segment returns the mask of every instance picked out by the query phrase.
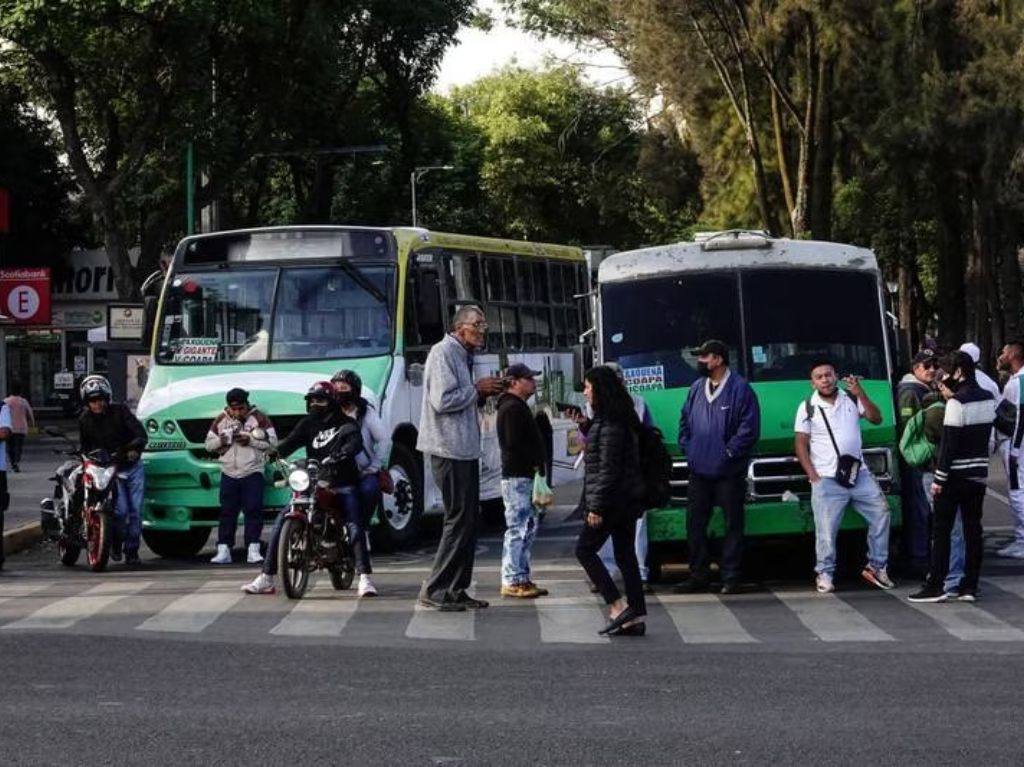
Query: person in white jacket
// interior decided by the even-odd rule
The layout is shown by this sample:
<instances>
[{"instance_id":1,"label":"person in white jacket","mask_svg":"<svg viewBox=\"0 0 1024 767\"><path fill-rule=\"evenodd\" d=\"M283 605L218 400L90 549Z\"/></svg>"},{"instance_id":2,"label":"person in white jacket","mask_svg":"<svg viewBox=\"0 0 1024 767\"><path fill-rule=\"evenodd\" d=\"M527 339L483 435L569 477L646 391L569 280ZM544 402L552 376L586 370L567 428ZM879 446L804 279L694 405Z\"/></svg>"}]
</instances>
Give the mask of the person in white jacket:
<instances>
[{"instance_id":1,"label":"person in white jacket","mask_svg":"<svg viewBox=\"0 0 1024 767\"><path fill-rule=\"evenodd\" d=\"M342 369L331 378L343 412L359 423L362 436L363 450L355 457L360 476L357 490L362 518L361 528L367 532L372 514L379 504L382 488L381 482L382 470L386 469L391 447L391 438L374 406L362 394L362 380L354 370ZM376 596L378 592L369 573L360 574L357 593L359 597Z\"/></svg>"},{"instance_id":2,"label":"person in white jacket","mask_svg":"<svg viewBox=\"0 0 1024 767\"><path fill-rule=\"evenodd\" d=\"M227 406L213 421L206 437L205 446L207 450L218 455L221 471L220 492L219 497L221 508L219 519L217 552L210 562L217 564L232 564L231 549L235 539L239 510L243 515L245 522L244 534L248 563L261 563L260 541L263 521L264 468L267 458L267 452L277 444L277 433L268 417L249 404L248 392L240 388L233 388L226 395Z\"/></svg>"}]
</instances>

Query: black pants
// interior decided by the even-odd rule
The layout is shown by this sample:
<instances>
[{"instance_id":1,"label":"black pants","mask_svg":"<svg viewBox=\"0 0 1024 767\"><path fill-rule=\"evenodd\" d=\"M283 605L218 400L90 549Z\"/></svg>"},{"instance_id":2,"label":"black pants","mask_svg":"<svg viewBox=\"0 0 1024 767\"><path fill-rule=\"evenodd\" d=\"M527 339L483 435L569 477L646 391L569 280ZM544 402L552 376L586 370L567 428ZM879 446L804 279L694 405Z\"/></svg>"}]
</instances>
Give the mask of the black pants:
<instances>
[{"instance_id":1,"label":"black pants","mask_svg":"<svg viewBox=\"0 0 1024 767\"><path fill-rule=\"evenodd\" d=\"M9 462L13 467L20 464L26 435L12 432L7 441L7 445Z\"/></svg>"},{"instance_id":2,"label":"black pants","mask_svg":"<svg viewBox=\"0 0 1024 767\"><path fill-rule=\"evenodd\" d=\"M0 567L3 566L5 559L3 544L4 522L5 513L9 505L9 498L7 480L7 471L0 471Z\"/></svg>"},{"instance_id":3,"label":"black pants","mask_svg":"<svg viewBox=\"0 0 1024 767\"><path fill-rule=\"evenodd\" d=\"M959 587L964 592L977 593L983 550L982 511L986 488L983 482L951 479L934 499L934 513L930 571L927 582L929 586L942 588L947 575L951 543L951 533L958 508L962 515L965 550L964 576Z\"/></svg>"},{"instance_id":4,"label":"black pants","mask_svg":"<svg viewBox=\"0 0 1024 767\"><path fill-rule=\"evenodd\" d=\"M623 579L628 604L640 615L646 615L646 607L639 567L635 551L636 517L626 512L621 518L606 519L599 527L584 526L576 543L576 556L591 581L598 589L607 605L614 602L622 596L598 554L607 539L611 537L615 560Z\"/></svg>"},{"instance_id":5,"label":"black pants","mask_svg":"<svg viewBox=\"0 0 1024 767\"><path fill-rule=\"evenodd\" d=\"M443 529L433 565L432 571L422 586L421 595L438 601L454 599L470 585L474 563L479 513L479 460L455 460L431 455L431 469L436 483L441 490L444 507L444 518Z\"/></svg>"},{"instance_id":6,"label":"black pants","mask_svg":"<svg viewBox=\"0 0 1024 767\"><path fill-rule=\"evenodd\" d=\"M738 581L741 576L744 533L744 501L746 489L745 474L728 477L710 478L691 473L689 479L687 506L687 529L691 578L708 580L710 559L708 549L707 530L714 506L718 505L724 510L726 526L721 563L723 581Z\"/></svg>"}]
</instances>

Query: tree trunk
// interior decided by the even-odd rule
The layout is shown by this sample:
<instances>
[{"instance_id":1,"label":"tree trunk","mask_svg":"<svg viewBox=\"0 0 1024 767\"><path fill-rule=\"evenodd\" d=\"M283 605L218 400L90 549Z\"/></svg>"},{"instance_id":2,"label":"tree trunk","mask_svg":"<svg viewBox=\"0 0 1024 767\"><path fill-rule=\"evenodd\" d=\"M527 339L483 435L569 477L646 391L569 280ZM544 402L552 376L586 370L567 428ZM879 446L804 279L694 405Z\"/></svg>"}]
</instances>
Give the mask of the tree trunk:
<instances>
[{"instance_id":1,"label":"tree trunk","mask_svg":"<svg viewBox=\"0 0 1024 767\"><path fill-rule=\"evenodd\" d=\"M770 102L772 117L772 122L776 153L784 200L786 205L787 215L792 233L792 225L795 202L793 195L790 169L783 118L779 102L778 94L773 88L770 92L771 98Z\"/></svg>"},{"instance_id":2,"label":"tree trunk","mask_svg":"<svg viewBox=\"0 0 1024 767\"><path fill-rule=\"evenodd\" d=\"M814 131L814 161L810 194L810 231L813 239L827 241L831 239L831 225L833 190L832 170L834 157L832 95L834 63L831 57L825 55L820 62L817 88L818 92Z\"/></svg>"},{"instance_id":3,"label":"tree trunk","mask_svg":"<svg viewBox=\"0 0 1024 767\"><path fill-rule=\"evenodd\" d=\"M816 140L814 136L818 90L817 83L819 60L814 26L809 22L807 27L806 42L807 46L805 71L806 81L806 90L803 121L804 130L801 135L797 176L797 190L792 222L794 237L801 237L811 231L810 204L812 181L812 174L815 164L814 156Z\"/></svg>"},{"instance_id":4,"label":"tree trunk","mask_svg":"<svg viewBox=\"0 0 1024 767\"><path fill-rule=\"evenodd\" d=\"M936 192L935 201L935 213L937 252L937 296L938 332L940 338L947 342L951 339L962 339L965 331L965 282L964 233L963 214L960 206L961 184L953 171L955 164L952 158L938 152L931 159L928 175Z\"/></svg>"}]
</instances>

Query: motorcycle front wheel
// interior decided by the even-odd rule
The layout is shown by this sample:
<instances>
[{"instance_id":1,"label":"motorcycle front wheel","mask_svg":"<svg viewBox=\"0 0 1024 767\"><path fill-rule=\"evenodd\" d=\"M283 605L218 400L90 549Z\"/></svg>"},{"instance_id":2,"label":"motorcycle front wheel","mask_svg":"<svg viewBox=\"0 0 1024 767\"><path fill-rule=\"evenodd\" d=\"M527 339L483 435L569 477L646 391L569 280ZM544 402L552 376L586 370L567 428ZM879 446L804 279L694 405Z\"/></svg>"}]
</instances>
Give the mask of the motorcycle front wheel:
<instances>
[{"instance_id":1,"label":"motorcycle front wheel","mask_svg":"<svg viewBox=\"0 0 1024 767\"><path fill-rule=\"evenodd\" d=\"M110 512L100 508L91 510L86 512L86 544L87 560L92 572L102 572L108 564L110 552L113 520Z\"/></svg>"},{"instance_id":2,"label":"motorcycle front wheel","mask_svg":"<svg viewBox=\"0 0 1024 767\"><path fill-rule=\"evenodd\" d=\"M75 565L79 558L81 550L81 546L70 542L66 536L62 535L58 542L58 552L59 560L62 565L70 567Z\"/></svg>"},{"instance_id":3,"label":"motorcycle front wheel","mask_svg":"<svg viewBox=\"0 0 1024 767\"><path fill-rule=\"evenodd\" d=\"M278 570L281 577L286 596L291 599L302 599L309 585L310 561L309 540L305 524L297 519L286 519L282 527L278 550Z\"/></svg>"}]
</instances>

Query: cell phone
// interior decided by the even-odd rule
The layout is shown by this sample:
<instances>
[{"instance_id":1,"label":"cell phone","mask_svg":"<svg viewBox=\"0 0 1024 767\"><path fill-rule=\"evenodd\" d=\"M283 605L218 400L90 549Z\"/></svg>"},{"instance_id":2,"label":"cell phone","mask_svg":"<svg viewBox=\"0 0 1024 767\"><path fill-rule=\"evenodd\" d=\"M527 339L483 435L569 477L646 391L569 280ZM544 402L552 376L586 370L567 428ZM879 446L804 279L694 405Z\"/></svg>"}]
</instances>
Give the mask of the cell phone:
<instances>
[{"instance_id":1,"label":"cell phone","mask_svg":"<svg viewBox=\"0 0 1024 767\"><path fill-rule=\"evenodd\" d=\"M567 411L577 413L582 413L582 408L576 405L567 403L556 403L556 407L559 411L563 412Z\"/></svg>"}]
</instances>

